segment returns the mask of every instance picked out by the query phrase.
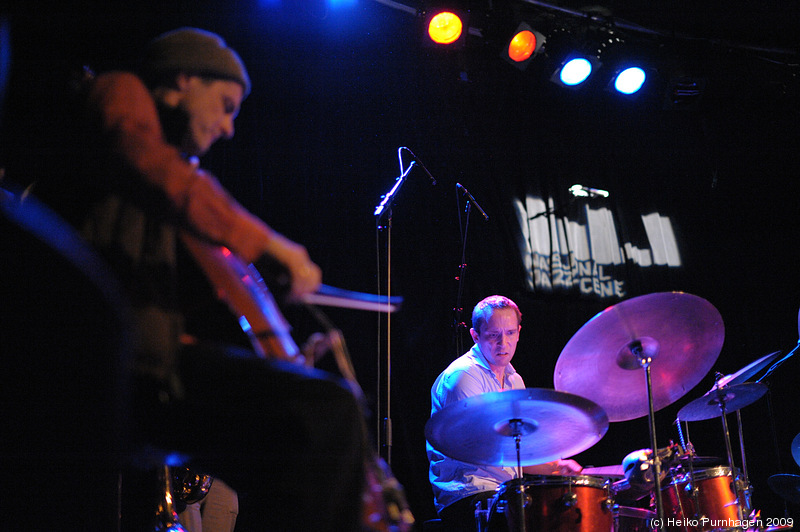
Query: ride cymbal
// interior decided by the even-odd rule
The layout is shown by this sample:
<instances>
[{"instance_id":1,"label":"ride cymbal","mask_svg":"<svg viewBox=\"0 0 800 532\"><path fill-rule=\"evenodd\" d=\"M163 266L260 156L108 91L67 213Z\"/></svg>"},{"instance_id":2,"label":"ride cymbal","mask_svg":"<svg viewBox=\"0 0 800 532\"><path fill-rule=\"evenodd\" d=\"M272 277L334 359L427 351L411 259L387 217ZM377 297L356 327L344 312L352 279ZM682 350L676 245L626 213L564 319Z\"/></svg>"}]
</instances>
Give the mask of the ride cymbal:
<instances>
[{"instance_id":1,"label":"ride cymbal","mask_svg":"<svg viewBox=\"0 0 800 532\"><path fill-rule=\"evenodd\" d=\"M534 465L572 456L589 448L604 436L608 428L608 418L602 408L585 398L558 391L532 388L488 393L466 398L447 406L432 416L425 426L425 437L435 449L454 459L474 464L497 466L518 466L516 439L519 435L520 466Z\"/></svg>"},{"instance_id":2,"label":"ride cymbal","mask_svg":"<svg viewBox=\"0 0 800 532\"><path fill-rule=\"evenodd\" d=\"M717 309L703 298L680 292L665 292L645 295L621 302L602 311L585 324L570 340L562 351L555 368L554 383L557 390L580 395L600 405L606 412L610 421L624 421L639 418L649 413L645 371L639 361L643 358L650 360L654 412L673 403L697 385L710 370L720 353L724 338L724 323Z\"/></svg>"}]
</instances>

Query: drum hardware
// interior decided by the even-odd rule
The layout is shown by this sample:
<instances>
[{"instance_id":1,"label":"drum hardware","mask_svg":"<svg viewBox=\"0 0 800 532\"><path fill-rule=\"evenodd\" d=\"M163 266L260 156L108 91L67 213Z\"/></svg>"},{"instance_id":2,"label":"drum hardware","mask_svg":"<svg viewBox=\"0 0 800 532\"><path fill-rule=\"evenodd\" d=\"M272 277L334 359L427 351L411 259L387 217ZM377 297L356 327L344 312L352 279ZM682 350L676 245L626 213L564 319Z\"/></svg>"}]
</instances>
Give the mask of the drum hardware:
<instances>
[{"instance_id":1,"label":"drum hardware","mask_svg":"<svg viewBox=\"0 0 800 532\"><path fill-rule=\"evenodd\" d=\"M564 507L569 508L574 507L577 503L577 495L571 492L562 496L562 503Z\"/></svg>"},{"instance_id":2,"label":"drum hardware","mask_svg":"<svg viewBox=\"0 0 800 532\"><path fill-rule=\"evenodd\" d=\"M614 500L611 493L612 483L611 479L607 478L604 481L603 487L606 493L606 498L603 504L605 505L606 509L611 510L614 506Z\"/></svg>"},{"instance_id":3,"label":"drum hardware","mask_svg":"<svg viewBox=\"0 0 800 532\"><path fill-rule=\"evenodd\" d=\"M735 411L737 416L737 423L742 462L741 475L733 480L733 488L742 513L740 519L744 518L752 509L751 501L752 487L749 482L741 416L741 409L753 403L764 395L768 389L766 385L756 382L745 383L721 386L716 385L712 390L682 408L678 414L678 421L698 421L720 417L722 422L723 435L727 453L728 465L731 471L735 471L729 427L727 421L727 414ZM724 378L718 373L718 382ZM744 368L751 368L752 364Z\"/></svg>"}]
</instances>

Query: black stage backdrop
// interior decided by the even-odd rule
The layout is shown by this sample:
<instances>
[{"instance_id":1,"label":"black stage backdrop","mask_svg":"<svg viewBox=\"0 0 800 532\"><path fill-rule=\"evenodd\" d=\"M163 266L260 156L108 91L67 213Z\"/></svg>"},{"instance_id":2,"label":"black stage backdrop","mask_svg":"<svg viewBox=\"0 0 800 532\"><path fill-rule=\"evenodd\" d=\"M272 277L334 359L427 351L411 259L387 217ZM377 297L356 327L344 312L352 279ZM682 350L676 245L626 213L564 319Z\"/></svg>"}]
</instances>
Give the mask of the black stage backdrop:
<instances>
[{"instance_id":1,"label":"black stage backdrop","mask_svg":"<svg viewBox=\"0 0 800 532\"><path fill-rule=\"evenodd\" d=\"M204 162L243 204L290 237L304 243L323 269L326 284L366 292L390 292L404 297L403 309L390 319L355 310L327 310L330 319L345 333L357 374L369 398L376 445L387 455L380 419L390 415L394 427L390 461L419 522L434 516L425 455L424 426L430 410L429 388L440 371L470 343L466 331L454 328L459 301L466 322L473 304L486 295L501 293L516 299L524 313L523 332L514 363L531 388L553 388L553 370L564 345L596 313L620 300L658 291L685 291L705 298L719 310L725 322L725 343L712 371L684 397L655 414L660 446L679 438L674 423L678 410L713 386L715 370L727 374L772 351L789 352L797 343L800 282L797 277L798 147L796 97L782 83L785 71L757 81L766 72L743 55L725 54L723 64L706 61L707 90L697 106L664 106L663 95L619 102L603 90L588 94L558 88L534 67L522 73L482 46L446 53L421 45L415 17L382 3L362 1L338 12L322 2L280 8L280 2L226 2L90 3L44 11L29 6L11 11L4 20L11 60L3 123L2 155L7 179L26 183L58 162L59 146L47 141L70 70L86 63L99 70L126 65L146 41L161 32L188 24L219 32L240 53L250 70L254 89L241 110L235 139L215 147ZM769 378L770 393L741 412L755 505L765 518L783 516L785 505L768 487L767 478L776 473L800 473L789 448L800 427L796 412L798 362L792 358ZM604 439L575 458L585 465L618 464L627 453L650 445L646 418L611 424ZM409 147L437 180L435 187L421 169L413 169L393 205L390 228L378 229L372 211L400 174L398 147ZM537 231L570 227L556 262L549 247L532 259L529 218L546 202L554 211L535 219ZM700 456L726 456L720 419L691 423L691 437ZM286 309L300 339L319 328L303 310ZM609 198L573 198L566 190L575 183L610 191ZM455 183L465 186L489 216L488 222L473 207L468 215ZM645 218L668 230L655 239L643 224ZM550 281L534 284L530 269L535 262ZM731 417L734 454L739 463L735 416ZM457 283L463 251L467 271Z\"/></svg>"}]
</instances>

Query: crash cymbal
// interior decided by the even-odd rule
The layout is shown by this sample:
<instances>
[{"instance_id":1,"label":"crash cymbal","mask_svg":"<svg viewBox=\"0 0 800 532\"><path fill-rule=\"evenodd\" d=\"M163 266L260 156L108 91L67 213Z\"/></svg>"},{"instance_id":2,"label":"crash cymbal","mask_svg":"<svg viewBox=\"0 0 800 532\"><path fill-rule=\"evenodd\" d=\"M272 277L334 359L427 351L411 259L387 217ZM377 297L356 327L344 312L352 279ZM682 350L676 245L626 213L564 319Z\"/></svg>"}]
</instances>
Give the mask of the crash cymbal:
<instances>
[{"instance_id":1,"label":"crash cymbal","mask_svg":"<svg viewBox=\"0 0 800 532\"><path fill-rule=\"evenodd\" d=\"M768 483L771 489L777 494L789 502L796 504L800 504L800 476L791 474L776 474L769 477Z\"/></svg>"},{"instance_id":2,"label":"crash cymbal","mask_svg":"<svg viewBox=\"0 0 800 532\"><path fill-rule=\"evenodd\" d=\"M796 463L800 466L800 433L798 433L793 440L791 445L791 449L792 455Z\"/></svg>"},{"instance_id":3,"label":"crash cymbal","mask_svg":"<svg viewBox=\"0 0 800 532\"><path fill-rule=\"evenodd\" d=\"M516 433L520 441L520 466L533 465L572 456L589 448L604 436L608 427L608 419L602 408L587 399L567 393L542 389L523 389L487 393L467 398L447 406L432 416L425 426L426 439L437 450L453 459L480 465L517 466Z\"/></svg>"},{"instance_id":4,"label":"crash cymbal","mask_svg":"<svg viewBox=\"0 0 800 532\"><path fill-rule=\"evenodd\" d=\"M781 355L781 351L777 351L764 356L751 363L732 374L720 378L712 389L712 391L718 387L743 383L776 360Z\"/></svg>"},{"instance_id":5,"label":"crash cymbal","mask_svg":"<svg viewBox=\"0 0 800 532\"><path fill-rule=\"evenodd\" d=\"M731 413L751 404L763 396L767 390L767 386L761 383L752 382L739 384L713 390L683 407L678 413L678 421L698 421L721 417L723 403L725 408L725 413Z\"/></svg>"},{"instance_id":6,"label":"crash cymbal","mask_svg":"<svg viewBox=\"0 0 800 532\"><path fill-rule=\"evenodd\" d=\"M673 403L694 387L710 370L720 353L724 338L724 323L717 309L706 300L694 295L678 292L665 292L641 296L621 302L606 309L592 318L572 337L563 350L555 366L554 381L557 390L581 395L598 404L607 412L610 421L623 421L637 418L648 414L648 399L645 372L639 362L640 354L652 358L650 367L653 391L653 406L656 411Z\"/></svg>"}]
</instances>

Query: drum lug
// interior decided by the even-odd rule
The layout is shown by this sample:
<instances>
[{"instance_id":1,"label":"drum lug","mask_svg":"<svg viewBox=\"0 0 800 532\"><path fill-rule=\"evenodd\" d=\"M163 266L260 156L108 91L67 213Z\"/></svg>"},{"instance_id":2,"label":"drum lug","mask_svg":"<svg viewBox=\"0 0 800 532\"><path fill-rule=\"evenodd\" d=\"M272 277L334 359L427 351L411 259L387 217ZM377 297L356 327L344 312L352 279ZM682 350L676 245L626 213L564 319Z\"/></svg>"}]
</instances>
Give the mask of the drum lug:
<instances>
[{"instance_id":1,"label":"drum lug","mask_svg":"<svg viewBox=\"0 0 800 532\"><path fill-rule=\"evenodd\" d=\"M611 489L612 484L610 479L606 479L604 482L603 487L605 491L606 497L603 503L606 509L610 511L615 507L619 505L615 505L615 501L612 494Z\"/></svg>"},{"instance_id":2,"label":"drum lug","mask_svg":"<svg viewBox=\"0 0 800 532\"><path fill-rule=\"evenodd\" d=\"M565 507L569 508L574 507L577 503L578 499L577 494L573 493L566 493L562 498L562 502Z\"/></svg>"},{"instance_id":3,"label":"drum lug","mask_svg":"<svg viewBox=\"0 0 800 532\"><path fill-rule=\"evenodd\" d=\"M606 510L612 511L615 507L619 507L616 505L614 500L609 496L603 501L604 507L605 505Z\"/></svg>"}]
</instances>

